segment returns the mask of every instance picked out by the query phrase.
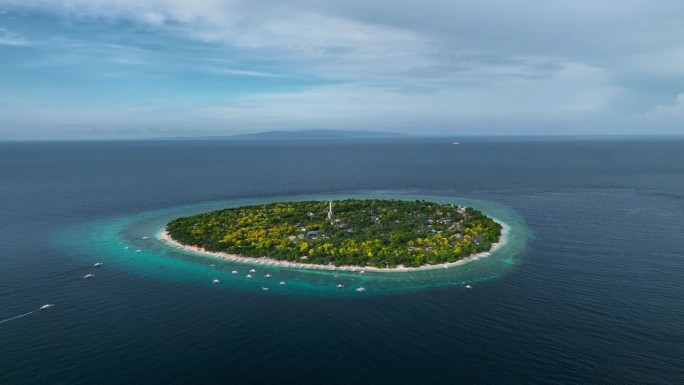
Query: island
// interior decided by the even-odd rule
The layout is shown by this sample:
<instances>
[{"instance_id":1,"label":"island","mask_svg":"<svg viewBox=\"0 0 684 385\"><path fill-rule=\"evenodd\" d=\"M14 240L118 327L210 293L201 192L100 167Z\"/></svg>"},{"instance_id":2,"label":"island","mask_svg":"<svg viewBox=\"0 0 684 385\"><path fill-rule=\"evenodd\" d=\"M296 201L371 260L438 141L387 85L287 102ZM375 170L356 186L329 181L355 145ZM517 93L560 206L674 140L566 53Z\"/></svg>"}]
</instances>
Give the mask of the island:
<instances>
[{"instance_id":1,"label":"island","mask_svg":"<svg viewBox=\"0 0 684 385\"><path fill-rule=\"evenodd\" d=\"M500 223L472 208L420 200L347 199L334 201L314 201L282 202L225 209L176 219L167 224L161 239L180 247L238 261L260 261L283 266L334 269L369 269L378 270L411 269L448 265L489 251L499 243L503 229Z\"/></svg>"},{"instance_id":2,"label":"island","mask_svg":"<svg viewBox=\"0 0 684 385\"><path fill-rule=\"evenodd\" d=\"M404 134L391 132L365 131L337 130L312 129L310 130L281 131L272 131L243 134L232 135L226 138L233 139L275 140L309 140L332 139L372 139L395 138L403 138L409 136Z\"/></svg>"}]
</instances>

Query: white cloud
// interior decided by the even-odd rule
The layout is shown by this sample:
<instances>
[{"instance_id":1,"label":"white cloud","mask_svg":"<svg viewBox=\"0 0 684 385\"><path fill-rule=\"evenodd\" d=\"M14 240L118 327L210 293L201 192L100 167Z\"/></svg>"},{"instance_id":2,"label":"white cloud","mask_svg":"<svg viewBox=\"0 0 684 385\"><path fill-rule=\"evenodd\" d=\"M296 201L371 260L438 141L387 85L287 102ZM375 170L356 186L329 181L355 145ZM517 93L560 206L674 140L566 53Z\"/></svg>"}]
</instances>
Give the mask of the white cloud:
<instances>
[{"instance_id":1,"label":"white cloud","mask_svg":"<svg viewBox=\"0 0 684 385\"><path fill-rule=\"evenodd\" d=\"M32 44L30 41L24 38L17 34L7 30L3 28L0 28L0 45L13 46L28 46Z\"/></svg>"},{"instance_id":2,"label":"white cloud","mask_svg":"<svg viewBox=\"0 0 684 385\"><path fill-rule=\"evenodd\" d=\"M618 109L628 90L620 82L621 75L638 73L647 77L655 73L684 76L681 65L684 59L680 38L684 33L681 18L684 2L672 0L625 0L617 4L587 0L566 1L496 0L487 2L435 0L376 1L358 0L293 0L285 2L273 0L0 0L11 6L50 12L79 21L87 18L116 27L121 20L133 22L151 32L146 38L175 39L198 46L192 53L177 53L172 45L165 53L110 42L83 46L65 46L63 61L50 61L66 67L83 59L72 55L75 51L126 66L124 73L136 65L160 66L184 66L216 75L262 78L311 78L335 85L311 85L297 91L279 92L248 91L248 95L226 99L176 105L180 122L222 125L228 123L254 127L285 122L323 127L334 125L360 125L370 121L390 125L400 122L430 122L443 124L480 121L537 120L566 122L575 119L600 119L629 114ZM166 124L166 117L155 120L135 110L125 110L127 115L115 116L111 110L123 114L121 105L98 111L119 124ZM657 106L649 116L678 115L682 109L680 98L675 106ZM56 111L44 111L44 120L71 118ZM4 39L17 42L22 40L0 29L0 45ZM79 124L98 117L87 112ZM641 106L654 102L640 99Z\"/></svg>"},{"instance_id":3,"label":"white cloud","mask_svg":"<svg viewBox=\"0 0 684 385\"><path fill-rule=\"evenodd\" d=\"M471 47L452 41L448 34L436 35L430 28L420 25L427 16L440 16L442 1L421 3L421 12L416 15L403 14L408 21L403 25L367 19L359 16L332 12L325 5L300 0L286 3L267 1L263 2L204 0L145 0L6 0L11 4L85 17L134 20L166 33L174 34L211 44L228 46L256 59L263 58L278 62L291 70L330 79L345 80L395 80L420 75L432 78L438 73L459 71L463 77L510 75L535 76L536 68L524 64L533 57L528 53L507 53L489 52L486 46ZM406 11L392 3L382 10L390 15ZM456 6L446 6L445 12L461 18ZM360 13L368 6L357 4ZM539 55L542 60L566 60L549 58ZM469 74L474 69L478 72Z\"/></svg>"},{"instance_id":4,"label":"white cloud","mask_svg":"<svg viewBox=\"0 0 684 385\"><path fill-rule=\"evenodd\" d=\"M632 68L643 73L662 75L675 75L684 76L684 70L684 46L679 45L672 47L667 47L658 51L652 52L646 52L635 55L627 60Z\"/></svg>"},{"instance_id":5,"label":"white cloud","mask_svg":"<svg viewBox=\"0 0 684 385\"><path fill-rule=\"evenodd\" d=\"M618 117L615 121L616 125L622 128L624 132L644 134L659 134L684 135L684 93L681 93L674 98L674 103L657 105L644 113L633 113Z\"/></svg>"},{"instance_id":6,"label":"white cloud","mask_svg":"<svg viewBox=\"0 0 684 385\"><path fill-rule=\"evenodd\" d=\"M232 76L252 77L271 78L282 78L286 76L281 74L260 71L248 70L235 69L225 68L219 68L217 69L211 69L208 71L218 74Z\"/></svg>"},{"instance_id":7,"label":"white cloud","mask_svg":"<svg viewBox=\"0 0 684 385\"><path fill-rule=\"evenodd\" d=\"M162 14L155 12L146 12L140 15L140 16L143 21L149 24L157 26L163 25L166 20L166 17Z\"/></svg>"},{"instance_id":8,"label":"white cloud","mask_svg":"<svg viewBox=\"0 0 684 385\"><path fill-rule=\"evenodd\" d=\"M674 104L668 105L658 105L652 110L641 116L649 120L667 120L671 119L684 120L684 93L680 93L675 99Z\"/></svg>"}]
</instances>

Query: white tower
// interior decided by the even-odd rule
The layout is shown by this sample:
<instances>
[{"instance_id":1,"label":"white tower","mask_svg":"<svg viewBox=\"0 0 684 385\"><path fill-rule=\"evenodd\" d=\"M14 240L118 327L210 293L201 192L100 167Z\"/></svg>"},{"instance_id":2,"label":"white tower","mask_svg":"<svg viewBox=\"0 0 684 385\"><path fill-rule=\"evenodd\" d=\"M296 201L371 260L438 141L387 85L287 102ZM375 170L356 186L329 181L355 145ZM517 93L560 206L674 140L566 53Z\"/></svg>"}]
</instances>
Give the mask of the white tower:
<instances>
[{"instance_id":1,"label":"white tower","mask_svg":"<svg viewBox=\"0 0 684 385\"><path fill-rule=\"evenodd\" d=\"M328 217L327 215L328 220L332 220L333 213L332 208L332 201L329 201L329 208Z\"/></svg>"}]
</instances>

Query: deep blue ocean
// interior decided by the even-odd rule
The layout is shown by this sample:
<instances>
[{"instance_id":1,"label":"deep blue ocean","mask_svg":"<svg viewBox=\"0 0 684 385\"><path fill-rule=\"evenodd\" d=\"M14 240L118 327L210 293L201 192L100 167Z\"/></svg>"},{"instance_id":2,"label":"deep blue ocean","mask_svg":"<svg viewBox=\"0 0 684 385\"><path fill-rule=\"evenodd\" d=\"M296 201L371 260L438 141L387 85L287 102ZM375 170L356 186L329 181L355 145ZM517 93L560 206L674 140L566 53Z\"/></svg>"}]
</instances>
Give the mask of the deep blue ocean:
<instances>
[{"instance_id":1,"label":"deep blue ocean","mask_svg":"<svg viewBox=\"0 0 684 385\"><path fill-rule=\"evenodd\" d=\"M596 139L470 139L457 146L437 138L328 141L254 141L198 140L108 142L0 143L0 321L27 314L0 324L0 384L652 384L684 384L684 140L668 138ZM242 275L249 267L193 256L170 248L153 237L168 220L178 216L223 207L291 199L336 199L347 197L386 197L400 199L430 199L476 206L510 226L508 245L489 257L448 269L411 273L319 273L259 267L252 281ZM288 285L279 286L260 275L267 272ZM30 313L45 303L54 303L53 309ZM348 291L334 288L337 281L345 281ZM352 290L363 284L365 294Z\"/></svg>"}]
</instances>

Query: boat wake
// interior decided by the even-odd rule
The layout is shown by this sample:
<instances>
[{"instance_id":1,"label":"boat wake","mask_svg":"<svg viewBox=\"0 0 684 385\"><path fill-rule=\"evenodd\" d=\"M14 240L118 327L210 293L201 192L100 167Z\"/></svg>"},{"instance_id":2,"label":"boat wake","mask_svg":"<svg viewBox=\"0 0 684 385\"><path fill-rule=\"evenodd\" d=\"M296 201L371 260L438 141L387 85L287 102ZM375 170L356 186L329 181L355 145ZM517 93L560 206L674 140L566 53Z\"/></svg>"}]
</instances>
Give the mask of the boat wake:
<instances>
[{"instance_id":1,"label":"boat wake","mask_svg":"<svg viewBox=\"0 0 684 385\"><path fill-rule=\"evenodd\" d=\"M10 318L2 320L0 320L0 324L21 318L42 310L46 310L52 307L54 305L50 304L46 304L37 309L17 316Z\"/></svg>"}]
</instances>

